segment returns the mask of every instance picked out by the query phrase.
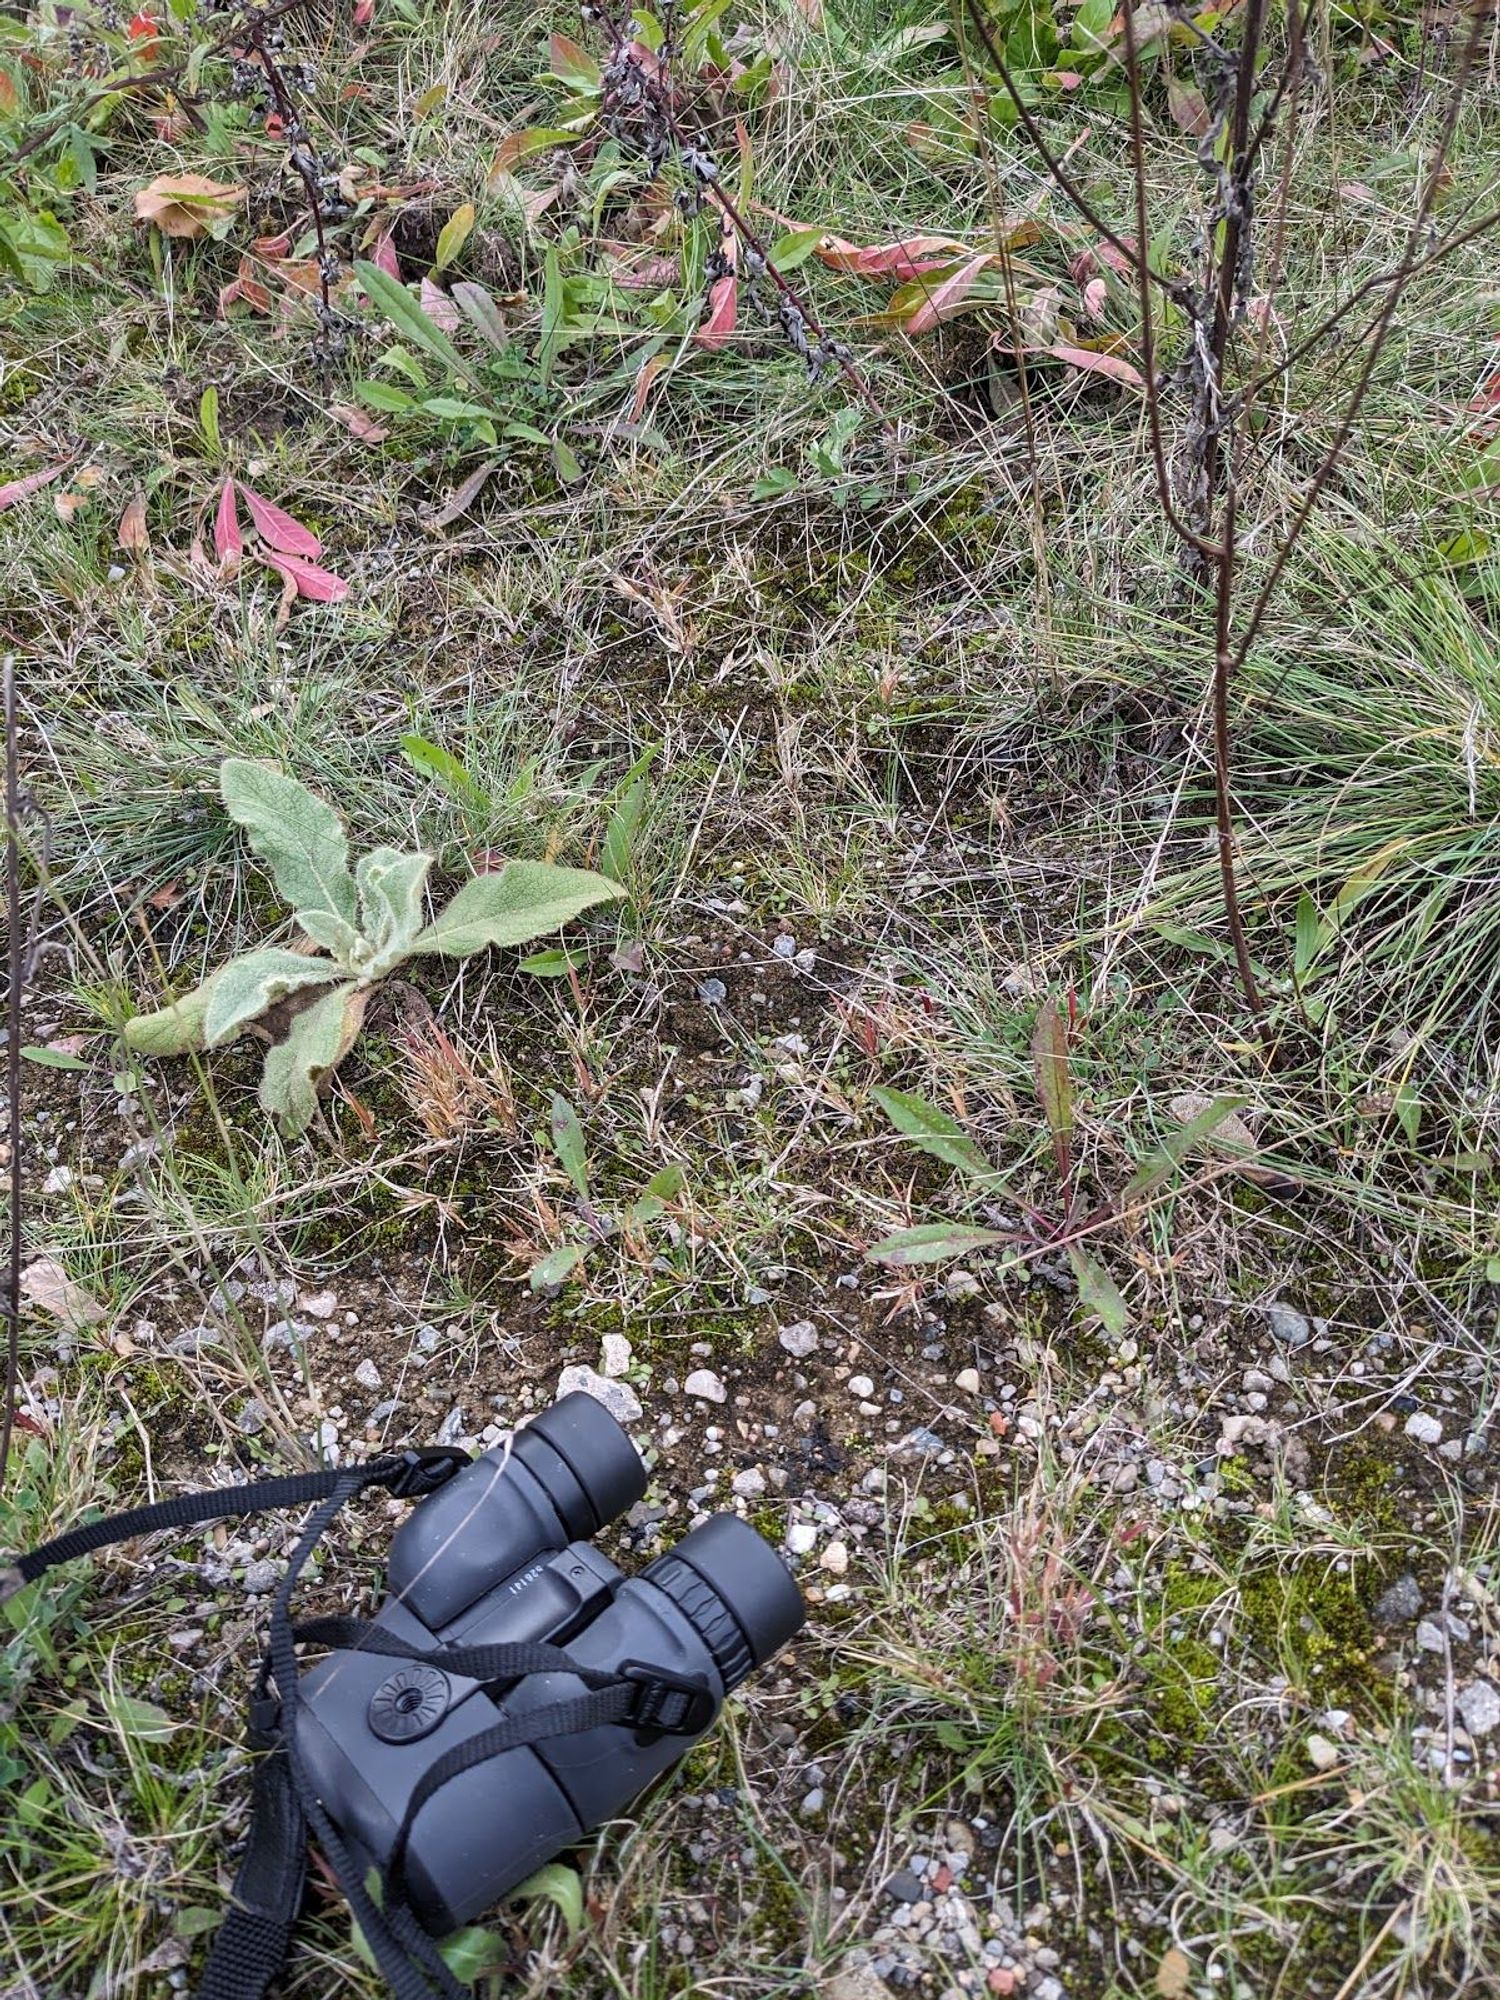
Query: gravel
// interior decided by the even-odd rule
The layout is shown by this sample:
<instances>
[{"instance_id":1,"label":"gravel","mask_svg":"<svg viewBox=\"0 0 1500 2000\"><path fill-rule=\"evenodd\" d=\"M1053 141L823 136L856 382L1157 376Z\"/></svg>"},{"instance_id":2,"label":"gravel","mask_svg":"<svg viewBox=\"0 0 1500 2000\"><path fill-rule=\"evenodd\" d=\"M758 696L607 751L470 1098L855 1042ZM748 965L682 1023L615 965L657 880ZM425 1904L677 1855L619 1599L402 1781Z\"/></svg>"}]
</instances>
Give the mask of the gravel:
<instances>
[{"instance_id":1,"label":"gravel","mask_svg":"<svg viewBox=\"0 0 1500 2000\"><path fill-rule=\"evenodd\" d=\"M584 1365L574 1365L562 1369L556 1391L558 1398L576 1391L587 1394L602 1405L617 1422L627 1426L638 1421L643 1415L643 1406L639 1397L627 1383L610 1377Z\"/></svg>"},{"instance_id":2,"label":"gravel","mask_svg":"<svg viewBox=\"0 0 1500 2000\"><path fill-rule=\"evenodd\" d=\"M382 1379L378 1367L372 1359L367 1358L360 1361L353 1373L353 1380L362 1388L373 1391L378 1390L382 1385Z\"/></svg>"},{"instance_id":3,"label":"gravel","mask_svg":"<svg viewBox=\"0 0 1500 2000\"><path fill-rule=\"evenodd\" d=\"M1478 1738L1488 1735L1500 1727L1500 1691L1488 1680L1476 1680L1456 1697L1456 1706L1466 1729L1471 1737Z\"/></svg>"},{"instance_id":4,"label":"gravel","mask_svg":"<svg viewBox=\"0 0 1500 2000\"><path fill-rule=\"evenodd\" d=\"M873 1396L875 1386L873 1380L868 1375L854 1375L849 1378L847 1387L850 1394L858 1399L866 1400Z\"/></svg>"},{"instance_id":5,"label":"gravel","mask_svg":"<svg viewBox=\"0 0 1500 2000\"><path fill-rule=\"evenodd\" d=\"M1310 1320L1295 1307L1284 1301L1273 1301L1263 1308L1270 1331L1275 1338L1294 1348L1304 1345L1313 1335Z\"/></svg>"},{"instance_id":6,"label":"gravel","mask_svg":"<svg viewBox=\"0 0 1500 2000\"><path fill-rule=\"evenodd\" d=\"M625 1377L633 1362L633 1347L628 1338L620 1333L604 1334L601 1344L601 1368L604 1376L613 1380Z\"/></svg>"},{"instance_id":7,"label":"gravel","mask_svg":"<svg viewBox=\"0 0 1500 2000\"><path fill-rule=\"evenodd\" d=\"M260 1595L275 1590L280 1580L281 1571L278 1562L267 1559L254 1562L247 1567L243 1581L243 1587L247 1595Z\"/></svg>"},{"instance_id":8,"label":"gravel","mask_svg":"<svg viewBox=\"0 0 1500 2000\"><path fill-rule=\"evenodd\" d=\"M1441 1421L1427 1412L1417 1411L1409 1416L1404 1428L1406 1437L1426 1445L1437 1445L1443 1438L1443 1427Z\"/></svg>"},{"instance_id":9,"label":"gravel","mask_svg":"<svg viewBox=\"0 0 1500 2000\"><path fill-rule=\"evenodd\" d=\"M802 1359L812 1354L819 1346L818 1334L812 1322L804 1320L782 1329L778 1337L780 1346L795 1358Z\"/></svg>"},{"instance_id":10,"label":"gravel","mask_svg":"<svg viewBox=\"0 0 1500 2000\"><path fill-rule=\"evenodd\" d=\"M1409 1622L1417 1618L1422 1611L1422 1593L1415 1576L1408 1572L1397 1578L1377 1599L1371 1610L1372 1621L1379 1625L1391 1626Z\"/></svg>"},{"instance_id":11,"label":"gravel","mask_svg":"<svg viewBox=\"0 0 1500 2000\"><path fill-rule=\"evenodd\" d=\"M720 1377L709 1369L697 1369L688 1374L683 1384L684 1393L689 1397L701 1399L720 1404L727 1400L727 1391Z\"/></svg>"}]
</instances>

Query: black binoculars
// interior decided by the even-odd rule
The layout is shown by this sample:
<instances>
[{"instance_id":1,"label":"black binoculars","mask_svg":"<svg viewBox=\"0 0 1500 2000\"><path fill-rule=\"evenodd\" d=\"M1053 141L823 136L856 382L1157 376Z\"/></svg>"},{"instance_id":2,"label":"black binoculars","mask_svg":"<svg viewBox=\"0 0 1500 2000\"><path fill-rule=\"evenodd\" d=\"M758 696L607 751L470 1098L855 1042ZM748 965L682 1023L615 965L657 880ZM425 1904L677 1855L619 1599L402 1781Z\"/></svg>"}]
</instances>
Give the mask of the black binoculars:
<instances>
[{"instance_id":1,"label":"black binoculars","mask_svg":"<svg viewBox=\"0 0 1500 2000\"><path fill-rule=\"evenodd\" d=\"M711 1518L630 1579L591 1546L591 1539L644 1495L647 1471L627 1435L601 1405L582 1393L567 1396L419 1504L393 1540L384 1605L374 1628L419 1653L542 1642L561 1649L589 1678L538 1671L499 1686L389 1651L337 1650L303 1675L299 1691L298 1749L324 1807L363 1860L384 1868L397 1842L405 1897L427 1930L438 1935L462 1925L505 1896L549 1858L619 1813L713 1724L727 1694L782 1647L805 1621L803 1601L783 1561L747 1523L728 1513ZM499 1724L548 1710L577 1697L582 1727L488 1753ZM638 1689L615 1720L590 1722L585 1691L604 1675ZM423 1778L439 1770L446 1782L424 1799Z\"/></svg>"}]
</instances>

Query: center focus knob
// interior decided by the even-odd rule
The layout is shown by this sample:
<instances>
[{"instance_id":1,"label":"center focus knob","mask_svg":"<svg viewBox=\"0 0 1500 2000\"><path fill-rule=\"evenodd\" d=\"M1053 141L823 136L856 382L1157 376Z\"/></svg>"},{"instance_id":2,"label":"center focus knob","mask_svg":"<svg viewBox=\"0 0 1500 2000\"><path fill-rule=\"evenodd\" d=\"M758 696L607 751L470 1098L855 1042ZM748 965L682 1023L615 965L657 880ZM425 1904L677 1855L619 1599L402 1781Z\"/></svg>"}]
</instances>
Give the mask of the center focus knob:
<instances>
[{"instance_id":1,"label":"center focus knob","mask_svg":"<svg viewBox=\"0 0 1500 2000\"><path fill-rule=\"evenodd\" d=\"M447 1713L451 1692L448 1676L436 1668L413 1664L391 1675L371 1696L368 1711L369 1725L377 1737L390 1744L415 1741L429 1733Z\"/></svg>"}]
</instances>

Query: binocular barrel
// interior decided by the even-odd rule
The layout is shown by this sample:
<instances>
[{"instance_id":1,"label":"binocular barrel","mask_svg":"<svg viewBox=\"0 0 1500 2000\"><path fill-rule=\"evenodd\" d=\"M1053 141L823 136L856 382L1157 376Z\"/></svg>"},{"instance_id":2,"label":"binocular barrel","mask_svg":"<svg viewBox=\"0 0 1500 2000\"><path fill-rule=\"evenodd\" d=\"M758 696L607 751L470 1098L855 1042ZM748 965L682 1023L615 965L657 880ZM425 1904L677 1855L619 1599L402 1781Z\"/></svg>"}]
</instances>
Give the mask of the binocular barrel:
<instances>
[{"instance_id":1,"label":"binocular barrel","mask_svg":"<svg viewBox=\"0 0 1500 2000\"><path fill-rule=\"evenodd\" d=\"M413 1820L403 1862L407 1893L421 1920L436 1934L460 1926L499 1900L546 1860L618 1814L713 1724L724 1696L791 1639L806 1617L802 1599L780 1556L738 1516L715 1515L629 1580L588 1539L643 1495L646 1470L626 1435L602 1407L580 1393L564 1399L417 1507L392 1543L388 1598L377 1623L421 1654L435 1647L543 1639L564 1648L577 1665L616 1674L645 1665L696 1690L691 1722L670 1731L614 1721L508 1749L477 1761L432 1795ZM436 1762L504 1717L519 1717L582 1693L584 1684L568 1673L532 1674L499 1696L426 1665L402 1666L387 1656L353 1650L332 1654L303 1677L297 1739L329 1812L368 1856L384 1862L418 1781Z\"/></svg>"}]
</instances>

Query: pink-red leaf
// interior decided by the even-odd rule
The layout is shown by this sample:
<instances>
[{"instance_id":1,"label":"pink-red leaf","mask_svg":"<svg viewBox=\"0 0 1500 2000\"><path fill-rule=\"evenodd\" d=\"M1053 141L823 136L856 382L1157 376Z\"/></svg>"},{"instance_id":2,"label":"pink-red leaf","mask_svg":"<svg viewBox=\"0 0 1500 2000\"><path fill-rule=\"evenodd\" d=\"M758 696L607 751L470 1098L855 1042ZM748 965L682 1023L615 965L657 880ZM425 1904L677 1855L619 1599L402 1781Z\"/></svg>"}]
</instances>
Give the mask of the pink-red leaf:
<instances>
[{"instance_id":1,"label":"pink-red leaf","mask_svg":"<svg viewBox=\"0 0 1500 2000\"><path fill-rule=\"evenodd\" d=\"M420 282L420 305L423 312L439 329L450 336L458 332L462 325L462 312L449 293L425 275Z\"/></svg>"},{"instance_id":2,"label":"pink-red leaf","mask_svg":"<svg viewBox=\"0 0 1500 2000\"><path fill-rule=\"evenodd\" d=\"M386 232L376 243L371 254L371 261L379 268L397 280L402 282L402 275L390 232Z\"/></svg>"},{"instance_id":3,"label":"pink-red leaf","mask_svg":"<svg viewBox=\"0 0 1500 2000\"><path fill-rule=\"evenodd\" d=\"M833 235L825 236L813 253L827 266L867 276L893 276L911 278L951 264L956 256L967 254L967 246L951 237L919 234L888 243L860 246Z\"/></svg>"},{"instance_id":4,"label":"pink-red leaf","mask_svg":"<svg viewBox=\"0 0 1500 2000\"><path fill-rule=\"evenodd\" d=\"M913 336L928 332L963 309L970 293L992 260L990 252L968 258L931 290L903 322L905 332Z\"/></svg>"},{"instance_id":5,"label":"pink-red leaf","mask_svg":"<svg viewBox=\"0 0 1500 2000\"><path fill-rule=\"evenodd\" d=\"M709 312L695 335L696 344L710 350L717 350L723 347L734 331L737 317L737 277L731 272L714 282L709 293Z\"/></svg>"},{"instance_id":6,"label":"pink-red leaf","mask_svg":"<svg viewBox=\"0 0 1500 2000\"><path fill-rule=\"evenodd\" d=\"M296 594L313 601L328 603L339 602L348 595L348 583L315 564L294 554L264 548L260 553L263 560L278 571L295 589Z\"/></svg>"},{"instance_id":7,"label":"pink-red leaf","mask_svg":"<svg viewBox=\"0 0 1500 2000\"><path fill-rule=\"evenodd\" d=\"M1055 343L1046 350L1051 356L1081 370L1102 375L1143 392L1146 384L1139 370L1118 355L1078 347L1064 343Z\"/></svg>"},{"instance_id":8,"label":"pink-red leaf","mask_svg":"<svg viewBox=\"0 0 1500 2000\"><path fill-rule=\"evenodd\" d=\"M321 552L321 544L317 536L283 509L245 486L243 493L257 531L270 548L280 553L305 558L316 558Z\"/></svg>"},{"instance_id":9,"label":"pink-red leaf","mask_svg":"<svg viewBox=\"0 0 1500 2000\"><path fill-rule=\"evenodd\" d=\"M0 512L4 511L61 476L73 461L68 459L49 467L14 480L0 487Z\"/></svg>"},{"instance_id":10,"label":"pink-red leaf","mask_svg":"<svg viewBox=\"0 0 1500 2000\"><path fill-rule=\"evenodd\" d=\"M222 564L238 559L244 550L237 512L234 480L225 481L216 512L213 537L216 554Z\"/></svg>"}]
</instances>

